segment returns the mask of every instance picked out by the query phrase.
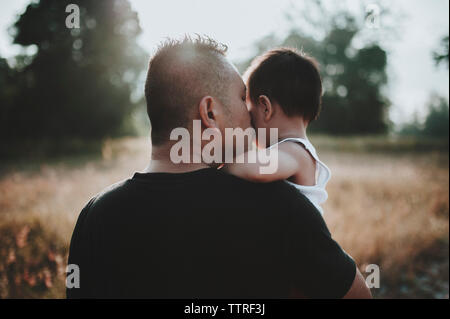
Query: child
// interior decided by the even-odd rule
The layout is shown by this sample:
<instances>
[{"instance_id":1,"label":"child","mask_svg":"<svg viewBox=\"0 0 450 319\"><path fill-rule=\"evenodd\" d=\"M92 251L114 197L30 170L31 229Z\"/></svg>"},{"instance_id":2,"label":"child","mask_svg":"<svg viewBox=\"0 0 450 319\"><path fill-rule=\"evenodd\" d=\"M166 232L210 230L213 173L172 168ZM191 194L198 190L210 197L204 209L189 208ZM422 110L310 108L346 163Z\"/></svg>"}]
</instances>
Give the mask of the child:
<instances>
[{"instance_id":1,"label":"child","mask_svg":"<svg viewBox=\"0 0 450 319\"><path fill-rule=\"evenodd\" d=\"M320 112L322 91L322 84L317 65L314 59L293 49L282 48L269 51L254 60L244 76L247 86L247 101L253 125L257 132L261 129L266 129L266 140L261 142L270 148L277 147L278 152L268 152L277 156L278 168L274 174L260 174L261 163L235 163L226 165L224 169L233 175L256 182L269 182L279 180L286 180L293 185L311 201L322 215L323 211L320 205L324 203L328 197L325 187L331 176L330 169L319 160L315 149L306 136L306 130L310 122L316 119ZM270 145L269 128L278 128L278 143Z\"/></svg>"}]
</instances>

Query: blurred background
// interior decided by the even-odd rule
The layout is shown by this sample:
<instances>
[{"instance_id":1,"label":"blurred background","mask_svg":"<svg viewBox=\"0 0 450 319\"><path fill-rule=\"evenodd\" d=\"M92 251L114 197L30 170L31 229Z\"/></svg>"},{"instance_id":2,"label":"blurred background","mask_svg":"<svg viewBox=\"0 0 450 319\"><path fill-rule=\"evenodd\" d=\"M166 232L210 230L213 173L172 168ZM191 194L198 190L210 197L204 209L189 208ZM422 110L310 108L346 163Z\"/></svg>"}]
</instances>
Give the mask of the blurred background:
<instances>
[{"instance_id":1,"label":"blurred background","mask_svg":"<svg viewBox=\"0 0 450 319\"><path fill-rule=\"evenodd\" d=\"M320 63L324 86L323 110L319 120L312 125L310 138L333 173L328 189L329 199L325 206L325 218L334 237L359 264L364 275L367 264L380 265L380 288L371 290L379 298L449 298L449 37L449 2L445 0L349 0L345 1L323 0L174 1L154 2L142 0L0 0L0 298L61 298L65 296L64 277L70 237L79 212L90 198L107 186L142 169L148 164L151 147L143 90L148 59L158 43L168 37L179 37L187 33L205 34L229 45L229 57L242 73L257 54L277 46L297 47L314 56ZM66 25L68 3L78 4L80 11L80 28L69 29Z\"/></svg>"}]
</instances>

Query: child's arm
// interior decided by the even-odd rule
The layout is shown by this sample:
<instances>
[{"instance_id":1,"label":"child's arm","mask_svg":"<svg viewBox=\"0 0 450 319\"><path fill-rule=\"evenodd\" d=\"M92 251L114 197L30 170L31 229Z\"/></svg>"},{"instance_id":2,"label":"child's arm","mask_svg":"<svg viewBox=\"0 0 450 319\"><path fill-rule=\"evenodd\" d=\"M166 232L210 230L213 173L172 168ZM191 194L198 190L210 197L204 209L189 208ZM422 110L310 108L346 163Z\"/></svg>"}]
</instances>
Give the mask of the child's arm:
<instances>
[{"instance_id":1,"label":"child's arm","mask_svg":"<svg viewBox=\"0 0 450 319\"><path fill-rule=\"evenodd\" d=\"M274 150L269 151L265 150L259 150L256 152L266 152L262 155L265 160L269 159L269 162L265 163L261 163L258 159L261 157L257 154L255 163L248 163L248 153L241 155L247 161L244 163L236 163L237 159L236 158L235 163L225 165L224 169L231 174L255 182L269 182L288 179L299 171L300 165L301 154L299 154L301 147L292 143L283 143L278 145L278 152ZM266 167L272 163L277 163L272 161L278 161L275 172L271 174L261 174L261 168Z\"/></svg>"}]
</instances>

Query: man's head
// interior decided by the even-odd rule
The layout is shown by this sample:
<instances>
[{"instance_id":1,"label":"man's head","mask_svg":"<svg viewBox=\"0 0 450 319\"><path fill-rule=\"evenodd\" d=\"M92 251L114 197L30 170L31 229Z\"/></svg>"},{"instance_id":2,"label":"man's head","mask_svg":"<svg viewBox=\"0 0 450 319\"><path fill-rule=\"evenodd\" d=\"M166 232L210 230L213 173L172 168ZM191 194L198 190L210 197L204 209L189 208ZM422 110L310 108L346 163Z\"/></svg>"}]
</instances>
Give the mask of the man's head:
<instances>
[{"instance_id":1,"label":"man's head","mask_svg":"<svg viewBox=\"0 0 450 319\"><path fill-rule=\"evenodd\" d=\"M152 143L156 146L161 145L169 141L170 133L174 128L183 127L190 130L194 119L201 119L203 128L207 127L218 128L222 134L225 127L240 127L247 128L249 124L249 117L245 103L245 85L233 66L225 58L226 46L208 38L199 37L193 38L187 36L181 40L168 40L160 46L150 62L145 88L145 93L147 104L147 110L152 126Z\"/></svg>"}]
</instances>

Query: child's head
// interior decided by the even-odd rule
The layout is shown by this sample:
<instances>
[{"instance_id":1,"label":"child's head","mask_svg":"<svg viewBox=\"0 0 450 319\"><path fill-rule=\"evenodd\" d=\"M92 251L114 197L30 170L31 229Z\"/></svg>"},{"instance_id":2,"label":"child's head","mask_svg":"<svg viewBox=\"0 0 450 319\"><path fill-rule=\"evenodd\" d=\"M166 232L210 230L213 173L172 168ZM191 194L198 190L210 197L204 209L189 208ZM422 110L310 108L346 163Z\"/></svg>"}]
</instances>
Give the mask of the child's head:
<instances>
[{"instance_id":1,"label":"child's head","mask_svg":"<svg viewBox=\"0 0 450 319\"><path fill-rule=\"evenodd\" d=\"M254 59L244 76L247 86L247 99L254 127L273 127L270 122L274 120L273 114L280 114L287 118L295 117L302 118L306 124L316 119L320 112L322 91L322 85L317 63L314 59L301 52L294 49L286 48L282 48L269 51Z\"/></svg>"}]
</instances>

